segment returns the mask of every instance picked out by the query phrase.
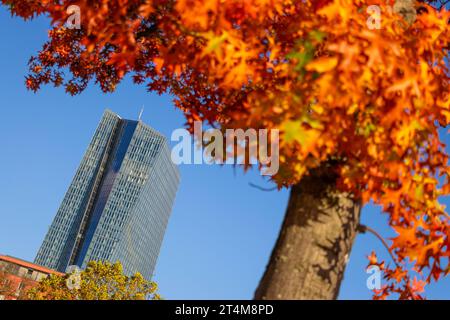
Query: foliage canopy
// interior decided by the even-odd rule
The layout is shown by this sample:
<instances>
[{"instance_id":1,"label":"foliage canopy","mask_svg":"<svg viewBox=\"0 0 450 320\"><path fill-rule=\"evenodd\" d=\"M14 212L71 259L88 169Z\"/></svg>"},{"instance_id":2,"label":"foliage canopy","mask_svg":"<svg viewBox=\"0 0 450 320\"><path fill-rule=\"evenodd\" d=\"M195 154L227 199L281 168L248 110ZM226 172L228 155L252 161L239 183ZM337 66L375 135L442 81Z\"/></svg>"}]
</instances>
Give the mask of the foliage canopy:
<instances>
[{"instance_id":1,"label":"foliage canopy","mask_svg":"<svg viewBox=\"0 0 450 320\"><path fill-rule=\"evenodd\" d=\"M161 299L157 293L157 283L146 281L139 272L132 276L126 276L123 272L123 266L118 262L113 264L106 262L99 262L93 261L88 264L87 268L79 273L68 274L65 276L51 275L47 278L41 280L37 286L29 290L26 298L33 300L142 300L146 299L157 300Z\"/></svg>"}]
</instances>

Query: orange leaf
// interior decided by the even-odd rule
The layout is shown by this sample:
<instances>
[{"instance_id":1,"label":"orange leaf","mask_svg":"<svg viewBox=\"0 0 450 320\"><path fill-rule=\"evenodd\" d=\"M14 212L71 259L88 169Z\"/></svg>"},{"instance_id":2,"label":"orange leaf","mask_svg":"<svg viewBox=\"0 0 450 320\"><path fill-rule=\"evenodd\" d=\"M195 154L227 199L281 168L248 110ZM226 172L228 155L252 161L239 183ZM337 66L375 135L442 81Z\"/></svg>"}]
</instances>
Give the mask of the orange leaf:
<instances>
[{"instance_id":1,"label":"orange leaf","mask_svg":"<svg viewBox=\"0 0 450 320\"><path fill-rule=\"evenodd\" d=\"M316 71L322 73L322 72L326 72L332 70L337 66L338 60L336 57L323 57L315 60L310 63L306 66L306 70L311 71Z\"/></svg>"}]
</instances>

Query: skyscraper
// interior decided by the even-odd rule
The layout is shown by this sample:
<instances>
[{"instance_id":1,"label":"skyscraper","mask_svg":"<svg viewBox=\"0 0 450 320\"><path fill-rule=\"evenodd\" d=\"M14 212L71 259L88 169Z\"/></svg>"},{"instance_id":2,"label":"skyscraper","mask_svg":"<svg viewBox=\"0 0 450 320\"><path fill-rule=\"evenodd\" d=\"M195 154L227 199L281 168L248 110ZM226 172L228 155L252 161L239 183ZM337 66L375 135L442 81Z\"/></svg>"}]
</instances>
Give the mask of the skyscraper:
<instances>
[{"instance_id":1,"label":"skyscraper","mask_svg":"<svg viewBox=\"0 0 450 320\"><path fill-rule=\"evenodd\" d=\"M140 272L145 278L151 279L160 249L179 183L179 175L177 167L171 161L169 148L165 137L140 121L125 120L107 109L100 123L36 257L35 263L64 272L69 265L77 265L83 269L90 260L119 261L123 264L125 273Z\"/></svg>"}]
</instances>

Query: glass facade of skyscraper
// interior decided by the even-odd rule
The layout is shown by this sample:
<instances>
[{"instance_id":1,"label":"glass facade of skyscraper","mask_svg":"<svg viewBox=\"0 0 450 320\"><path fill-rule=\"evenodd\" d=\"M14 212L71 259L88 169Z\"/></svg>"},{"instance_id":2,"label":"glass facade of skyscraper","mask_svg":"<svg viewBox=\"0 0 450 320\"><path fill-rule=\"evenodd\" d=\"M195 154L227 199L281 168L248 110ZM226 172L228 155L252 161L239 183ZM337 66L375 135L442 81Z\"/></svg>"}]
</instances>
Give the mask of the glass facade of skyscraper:
<instances>
[{"instance_id":1,"label":"glass facade of skyscraper","mask_svg":"<svg viewBox=\"0 0 450 320\"><path fill-rule=\"evenodd\" d=\"M35 263L64 272L68 266L75 265L84 268L89 261L98 260L114 262L119 261L123 264L125 272L129 274L139 272L147 279L151 279L166 229L179 183L179 175L177 167L171 161L169 148L166 138L140 121L125 120L107 109L52 224L36 257Z\"/></svg>"}]
</instances>

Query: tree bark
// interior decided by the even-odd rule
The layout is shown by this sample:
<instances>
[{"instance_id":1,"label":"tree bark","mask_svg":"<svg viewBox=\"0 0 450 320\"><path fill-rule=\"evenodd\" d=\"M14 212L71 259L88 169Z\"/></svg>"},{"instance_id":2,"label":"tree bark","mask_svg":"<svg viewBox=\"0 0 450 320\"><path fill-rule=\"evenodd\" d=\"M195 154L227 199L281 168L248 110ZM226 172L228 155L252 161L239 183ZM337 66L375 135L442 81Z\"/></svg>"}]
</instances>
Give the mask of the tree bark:
<instances>
[{"instance_id":1,"label":"tree bark","mask_svg":"<svg viewBox=\"0 0 450 320\"><path fill-rule=\"evenodd\" d=\"M264 275L255 293L255 300L268 300L285 299L289 300L312 299L336 299L338 295L345 268L357 230L360 215L361 205L359 200L355 200L351 194L337 190L336 185L337 177L332 167L324 165L303 178L301 182L292 188L285 218L281 231Z\"/></svg>"}]
</instances>

